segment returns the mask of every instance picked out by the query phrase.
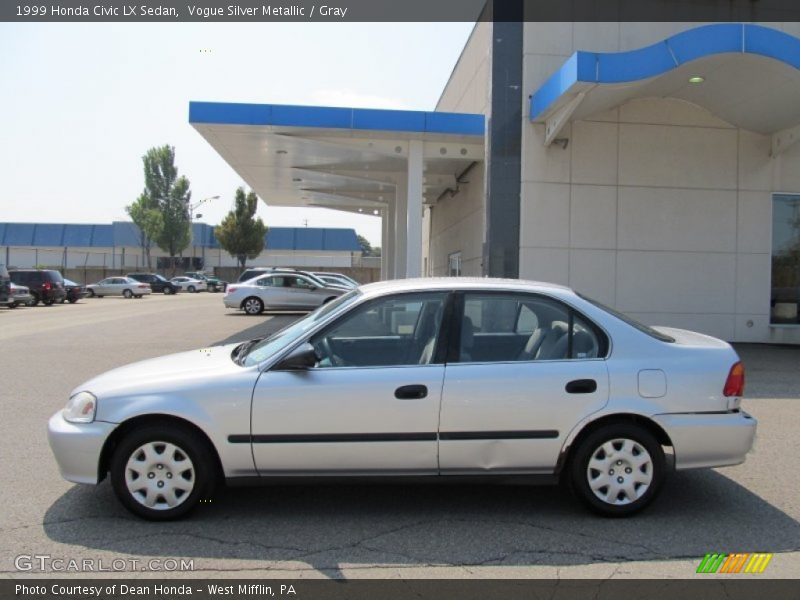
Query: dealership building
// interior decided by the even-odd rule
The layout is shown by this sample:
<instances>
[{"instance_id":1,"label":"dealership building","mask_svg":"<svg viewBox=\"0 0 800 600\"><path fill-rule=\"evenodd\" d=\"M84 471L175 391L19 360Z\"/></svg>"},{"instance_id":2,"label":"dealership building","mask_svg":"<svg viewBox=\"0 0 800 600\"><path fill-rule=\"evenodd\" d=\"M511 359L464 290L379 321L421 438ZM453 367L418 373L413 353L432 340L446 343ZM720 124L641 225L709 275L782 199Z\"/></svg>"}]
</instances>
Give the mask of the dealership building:
<instances>
[{"instance_id":1,"label":"dealership building","mask_svg":"<svg viewBox=\"0 0 800 600\"><path fill-rule=\"evenodd\" d=\"M189 122L259 195L276 205L330 208L379 216L383 225L382 275L386 278L443 275L517 277L565 284L648 323L690 328L732 341L800 343L800 71L800 23L504 23L477 22L433 112L191 102Z\"/></svg>"}]
</instances>

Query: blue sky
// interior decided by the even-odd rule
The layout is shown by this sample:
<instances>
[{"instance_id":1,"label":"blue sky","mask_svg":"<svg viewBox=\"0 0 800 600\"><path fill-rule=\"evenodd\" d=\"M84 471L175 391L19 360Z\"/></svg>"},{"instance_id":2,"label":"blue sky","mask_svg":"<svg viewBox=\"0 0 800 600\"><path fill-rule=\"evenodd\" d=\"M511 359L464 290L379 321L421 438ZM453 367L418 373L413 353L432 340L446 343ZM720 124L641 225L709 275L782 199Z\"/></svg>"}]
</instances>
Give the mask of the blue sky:
<instances>
[{"instance_id":1,"label":"blue sky","mask_svg":"<svg viewBox=\"0 0 800 600\"><path fill-rule=\"evenodd\" d=\"M0 23L0 79L3 83L0 98L0 163L4 165L0 221L75 222L108 222L127 218L123 208L137 197L143 186L140 158L149 147L169 143L175 146L178 169L190 179L194 201L219 194L221 198L202 206L203 221L216 225L230 208L235 188L244 183L187 122L189 100L327 105L432 110L473 26L469 23L375 24L350 23L46 24L18 24ZM377 218L317 209L272 208L262 205L258 212L270 226L303 226L354 227L374 243L380 243L380 223Z\"/></svg>"}]
</instances>

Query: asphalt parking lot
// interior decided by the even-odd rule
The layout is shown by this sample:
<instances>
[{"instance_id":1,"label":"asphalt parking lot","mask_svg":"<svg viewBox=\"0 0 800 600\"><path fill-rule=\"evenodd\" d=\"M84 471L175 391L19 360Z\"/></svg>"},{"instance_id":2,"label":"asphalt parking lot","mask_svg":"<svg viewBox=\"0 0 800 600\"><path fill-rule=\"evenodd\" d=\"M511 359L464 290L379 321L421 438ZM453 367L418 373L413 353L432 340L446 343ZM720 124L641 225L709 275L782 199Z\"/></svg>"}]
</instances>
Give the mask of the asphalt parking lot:
<instances>
[{"instance_id":1,"label":"asphalt parking lot","mask_svg":"<svg viewBox=\"0 0 800 600\"><path fill-rule=\"evenodd\" d=\"M295 318L286 315L251 317L223 309L221 295L201 293L128 300L112 298L82 300L79 304L0 310L0 396L4 419L0 419L0 557L0 578L37 574L14 568L19 555L44 555L66 559L102 559L105 565L118 558L140 561L118 573L125 576L164 576L159 572L140 573L141 565L151 559L192 558L194 570L169 576L220 577L643 577L692 578L702 556L709 552L775 552L764 577L797 577L800 567L800 348L745 346L738 348L747 366L748 394L743 406L760 420L757 449L742 466L712 471L685 472L672 475L657 502L638 517L619 521L591 516L561 488L505 486L278 486L224 490L185 521L154 524L131 517L117 502L107 481L95 488L62 481L46 441L46 419L65 404L69 392L79 383L109 368L158 355L263 335Z\"/></svg>"}]
</instances>

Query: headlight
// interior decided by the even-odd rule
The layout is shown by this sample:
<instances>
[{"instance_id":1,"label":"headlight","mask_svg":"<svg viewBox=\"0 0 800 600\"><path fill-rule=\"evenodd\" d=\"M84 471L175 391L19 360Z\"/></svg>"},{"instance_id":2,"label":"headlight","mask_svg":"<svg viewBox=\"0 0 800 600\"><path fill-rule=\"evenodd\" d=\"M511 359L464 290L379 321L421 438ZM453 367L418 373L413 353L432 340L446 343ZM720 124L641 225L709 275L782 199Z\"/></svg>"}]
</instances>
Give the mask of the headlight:
<instances>
[{"instance_id":1,"label":"headlight","mask_svg":"<svg viewBox=\"0 0 800 600\"><path fill-rule=\"evenodd\" d=\"M65 420L74 423L90 423L94 421L96 410L96 400L95 396L88 392L82 391L71 397L68 402L62 413Z\"/></svg>"}]
</instances>

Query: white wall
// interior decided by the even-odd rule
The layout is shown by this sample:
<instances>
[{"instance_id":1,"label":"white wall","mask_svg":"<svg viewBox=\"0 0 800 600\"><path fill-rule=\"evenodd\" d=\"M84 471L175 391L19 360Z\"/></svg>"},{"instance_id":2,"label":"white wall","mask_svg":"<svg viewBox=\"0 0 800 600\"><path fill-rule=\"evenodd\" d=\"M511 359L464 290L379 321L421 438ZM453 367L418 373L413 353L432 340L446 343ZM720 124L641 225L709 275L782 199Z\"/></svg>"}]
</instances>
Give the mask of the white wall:
<instances>
[{"instance_id":1,"label":"white wall","mask_svg":"<svg viewBox=\"0 0 800 600\"><path fill-rule=\"evenodd\" d=\"M533 124L523 118L523 160L521 220L520 276L567 284L648 323L685 327L734 341L786 341L786 335L800 343L800 331L791 334L769 327L771 251L771 192L800 192L800 145L774 159L769 157L770 137L735 128L701 108L679 100L650 98L635 100L613 110L567 126L561 136L570 139L567 148L543 146L543 125ZM615 51L641 47L698 24L663 23L551 24L525 23L524 89L531 94L575 50Z\"/></svg>"},{"instance_id":2,"label":"white wall","mask_svg":"<svg viewBox=\"0 0 800 600\"><path fill-rule=\"evenodd\" d=\"M66 268L96 267L144 269L141 247L114 248L92 247L88 248L68 247ZM313 251L264 251L256 258L248 261L248 265L262 266L323 267L351 267L353 261L351 252ZM7 264L12 267L29 268L38 265L50 267L61 267L64 261L64 249L49 247L9 247ZM218 266L237 266L237 261L227 253L219 249L211 249L205 248L205 264L208 269ZM196 247L193 254L191 248L184 252L185 257L203 257L203 248ZM156 247L150 251L154 267L158 257L167 255ZM6 247L1 247L0 252L0 262L5 262Z\"/></svg>"},{"instance_id":3,"label":"white wall","mask_svg":"<svg viewBox=\"0 0 800 600\"><path fill-rule=\"evenodd\" d=\"M459 189L452 197L446 196L432 207L426 208L423 223L423 262L428 261L428 274L438 276L447 274L448 255L457 252L462 252L462 274L478 276L482 273L482 256L485 231L485 163L480 163L473 168L465 178L469 183L459 185ZM474 113L489 115L490 109L491 39L492 23L479 22L475 26L443 92L436 109L440 111Z\"/></svg>"}]
</instances>

